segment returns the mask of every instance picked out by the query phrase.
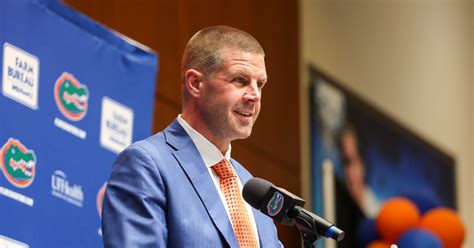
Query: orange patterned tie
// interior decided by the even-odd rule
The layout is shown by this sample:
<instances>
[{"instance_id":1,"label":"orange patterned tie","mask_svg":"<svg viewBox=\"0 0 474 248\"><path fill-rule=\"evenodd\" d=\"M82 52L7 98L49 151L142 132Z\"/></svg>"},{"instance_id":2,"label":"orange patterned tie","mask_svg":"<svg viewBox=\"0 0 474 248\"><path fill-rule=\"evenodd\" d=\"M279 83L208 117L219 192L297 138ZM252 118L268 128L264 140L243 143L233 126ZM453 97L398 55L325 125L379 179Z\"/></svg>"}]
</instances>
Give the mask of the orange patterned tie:
<instances>
[{"instance_id":1,"label":"orange patterned tie","mask_svg":"<svg viewBox=\"0 0 474 248\"><path fill-rule=\"evenodd\" d=\"M220 178L220 187L225 199L230 215L232 225L240 247L258 247L258 243L243 199L239 188L237 174L230 164L228 160L225 159L212 166L212 168Z\"/></svg>"}]
</instances>

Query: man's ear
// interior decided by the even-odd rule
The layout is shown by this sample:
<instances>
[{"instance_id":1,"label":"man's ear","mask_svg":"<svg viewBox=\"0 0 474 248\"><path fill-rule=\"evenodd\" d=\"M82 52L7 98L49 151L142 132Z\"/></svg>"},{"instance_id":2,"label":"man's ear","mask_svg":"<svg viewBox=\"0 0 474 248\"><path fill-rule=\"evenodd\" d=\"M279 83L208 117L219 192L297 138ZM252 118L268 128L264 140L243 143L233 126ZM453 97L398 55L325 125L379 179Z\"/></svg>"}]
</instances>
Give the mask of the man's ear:
<instances>
[{"instance_id":1,"label":"man's ear","mask_svg":"<svg viewBox=\"0 0 474 248\"><path fill-rule=\"evenodd\" d=\"M204 80L204 75L200 72L194 69L188 69L185 73L185 86L190 95L196 97L200 96L202 88L203 78Z\"/></svg>"}]
</instances>

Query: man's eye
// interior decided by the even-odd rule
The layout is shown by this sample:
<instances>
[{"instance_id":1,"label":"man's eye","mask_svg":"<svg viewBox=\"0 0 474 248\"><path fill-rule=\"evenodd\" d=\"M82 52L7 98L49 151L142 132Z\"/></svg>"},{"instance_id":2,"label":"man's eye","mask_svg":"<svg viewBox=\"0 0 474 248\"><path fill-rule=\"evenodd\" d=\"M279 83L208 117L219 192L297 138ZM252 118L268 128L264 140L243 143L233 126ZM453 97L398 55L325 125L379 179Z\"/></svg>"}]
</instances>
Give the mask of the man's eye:
<instances>
[{"instance_id":1,"label":"man's eye","mask_svg":"<svg viewBox=\"0 0 474 248\"><path fill-rule=\"evenodd\" d=\"M245 78L241 77L237 77L232 80L235 82L242 83L246 83L247 81Z\"/></svg>"}]
</instances>

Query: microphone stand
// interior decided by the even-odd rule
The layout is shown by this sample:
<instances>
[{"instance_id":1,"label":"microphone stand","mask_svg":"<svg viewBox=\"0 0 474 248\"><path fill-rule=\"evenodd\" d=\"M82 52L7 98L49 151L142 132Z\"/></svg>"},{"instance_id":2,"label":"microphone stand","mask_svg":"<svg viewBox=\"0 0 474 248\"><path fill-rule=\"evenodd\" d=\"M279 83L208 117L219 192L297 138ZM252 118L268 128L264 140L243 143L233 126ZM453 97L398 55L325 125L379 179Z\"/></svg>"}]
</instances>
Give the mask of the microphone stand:
<instances>
[{"instance_id":1,"label":"microphone stand","mask_svg":"<svg viewBox=\"0 0 474 248\"><path fill-rule=\"evenodd\" d=\"M299 206L295 206L289 211L288 215L293 221L293 222L297 227L300 232L304 242L304 248L314 248L317 240L323 237L329 237L334 239L337 241L341 241L344 237L344 232L340 229L336 227L331 223ZM323 223L323 225L320 224Z\"/></svg>"},{"instance_id":2,"label":"microphone stand","mask_svg":"<svg viewBox=\"0 0 474 248\"><path fill-rule=\"evenodd\" d=\"M317 228L315 223L314 223L312 218L303 211L299 211L298 209L294 208L293 211L297 213L296 214L294 213L295 218L293 219L296 221L296 225L302 237L303 241L304 248L315 248L316 246L315 242L322 237L317 231L316 233Z\"/></svg>"},{"instance_id":3,"label":"microphone stand","mask_svg":"<svg viewBox=\"0 0 474 248\"><path fill-rule=\"evenodd\" d=\"M303 247L306 248L315 248L316 246L315 242L321 237L313 234L302 230L298 228L303 239Z\"/></svg>"}]
</instances>

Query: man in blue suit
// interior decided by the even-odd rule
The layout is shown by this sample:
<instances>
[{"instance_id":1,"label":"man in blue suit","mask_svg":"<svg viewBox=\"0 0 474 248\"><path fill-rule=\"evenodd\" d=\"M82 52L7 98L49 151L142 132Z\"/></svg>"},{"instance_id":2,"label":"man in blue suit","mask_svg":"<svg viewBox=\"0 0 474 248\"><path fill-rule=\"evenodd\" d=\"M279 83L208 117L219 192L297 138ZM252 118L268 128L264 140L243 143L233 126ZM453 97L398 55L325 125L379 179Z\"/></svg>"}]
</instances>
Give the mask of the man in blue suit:
<instances>
[{"instance_id":1,"label":"man in blue suit","mask_svg":"<svg viewBox=\"0 0 474 248\"><path fill-rule=\"evenodd\" d=\"M267 80L263 50L259 43L250 35L240 30L224 26L215 26L202 29L191 38L185 49L182 62L182 113L164 130L144 140L134 143L122 152L114 165L105 193L102 216L104 247L281 247L273 220L243 202L241 195L242 186L253 176L240 164L231 158L231 141L249 137L260 110L262 90ZM234 176L238 192L235 200L229 200L227 190L223 185L223 176L218 174L214 167L225 160ZM236 221L235 203L241 207L238 216L244 215L247 224L242 227L241 221Z\"/></svg>"}]
</instances>

